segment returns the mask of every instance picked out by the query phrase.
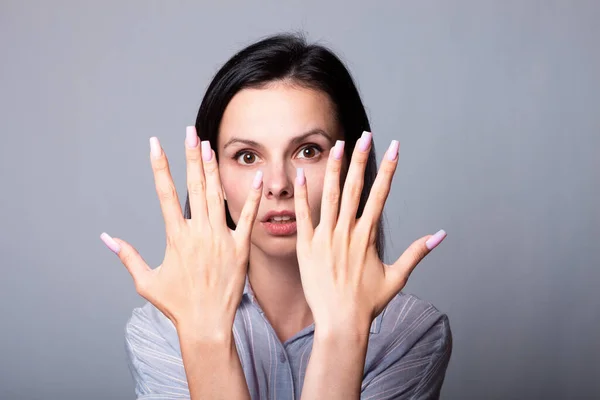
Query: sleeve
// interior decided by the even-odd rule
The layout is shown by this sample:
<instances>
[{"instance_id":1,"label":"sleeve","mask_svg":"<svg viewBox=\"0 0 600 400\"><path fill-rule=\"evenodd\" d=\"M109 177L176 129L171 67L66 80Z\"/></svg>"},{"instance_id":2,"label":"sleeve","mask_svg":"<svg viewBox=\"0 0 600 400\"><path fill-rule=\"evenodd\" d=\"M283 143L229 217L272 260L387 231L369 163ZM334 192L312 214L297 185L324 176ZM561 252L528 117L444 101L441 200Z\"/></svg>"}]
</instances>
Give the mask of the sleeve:
<instances>
[{"instance_id":1,"label":"sleeve","mask_svg":"<svg viewBox=\"0 0 600 400\"><path fill-rule=\"evenodd\" d=\"M155 308L148 305L135 309L125 328L125 347L128 365L134 382L136 399L189 399L190 397L183 363L179 348L179 344L175 328L168 325L166 317Z\"/></svg>"},{"instance_id":2,"label":"sleeve","mask_svg":"<svg viewBox=\"0 0 600 400\"><path fill-rule=\"evenodd\" d=\"M361 400L424 400L439 399L441 390L452 351L452 337L447 315L441 315L437 322L414 344L408 353L395 355L392 353L386 357L388 362L382 363L374 378L364 387L361 393Z\"/></svg>"},{"instance_id":3,"label":"sleeve","mask_svg":"<svg viewBox=\"0 0 600 400\"><path fill-rule=\"evenodd\" d=\"M418 385L411 399L417 400L434 399L439 399L442 386L444 381L445 375L452 351L452 337L447 316L444 316L440 322L441 326L437 327L440 336L435 346L435 349L430 357L429 362L423 372Z\"/></svg>"}]
</instances>

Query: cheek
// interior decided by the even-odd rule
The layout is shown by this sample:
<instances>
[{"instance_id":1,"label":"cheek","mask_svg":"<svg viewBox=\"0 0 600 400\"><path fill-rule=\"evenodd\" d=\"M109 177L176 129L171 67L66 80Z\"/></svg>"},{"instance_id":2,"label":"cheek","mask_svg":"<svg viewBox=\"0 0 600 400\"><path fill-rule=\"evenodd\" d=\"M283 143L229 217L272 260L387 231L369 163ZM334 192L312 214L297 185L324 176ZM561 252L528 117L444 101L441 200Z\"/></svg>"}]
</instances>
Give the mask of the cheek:
<instances>
[{"instance_id":1,"label":"cheek","mask_svg":"<svg viewBox=\"0 0 600 400\"><path fill-rule=\"evenodd\" d=\"M244 174L221 172L221 182L224 190L228 208L233 220L237 222L249 191L250 185L245 182Z\"/></svg>"}]
</instances>

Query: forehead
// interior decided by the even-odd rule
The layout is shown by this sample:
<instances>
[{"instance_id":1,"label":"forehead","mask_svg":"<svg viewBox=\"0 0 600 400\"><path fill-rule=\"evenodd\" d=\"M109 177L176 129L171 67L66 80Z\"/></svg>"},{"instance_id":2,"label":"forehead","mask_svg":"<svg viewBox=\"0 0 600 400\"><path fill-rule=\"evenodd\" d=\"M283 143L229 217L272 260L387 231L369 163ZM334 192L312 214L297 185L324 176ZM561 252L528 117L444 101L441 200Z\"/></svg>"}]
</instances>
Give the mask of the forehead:
<instances>
[{"instance_id":1,"label":"forehead","mask_svg":"<svg viewBox=\"0 0 600 400\"><path fill-rule=\"evenodd\" d=\"M226 108L221 122L218 140L219 149L232 137L247 139L270 145L285 144L292 138L314 129L321 129L328 133L333 139L339 138L339 129L335 117L332 103L328 95L322 92L285 83L275 83L262 88L251 88L243 89L234 96Z\"/></svg>"}]
</instances>

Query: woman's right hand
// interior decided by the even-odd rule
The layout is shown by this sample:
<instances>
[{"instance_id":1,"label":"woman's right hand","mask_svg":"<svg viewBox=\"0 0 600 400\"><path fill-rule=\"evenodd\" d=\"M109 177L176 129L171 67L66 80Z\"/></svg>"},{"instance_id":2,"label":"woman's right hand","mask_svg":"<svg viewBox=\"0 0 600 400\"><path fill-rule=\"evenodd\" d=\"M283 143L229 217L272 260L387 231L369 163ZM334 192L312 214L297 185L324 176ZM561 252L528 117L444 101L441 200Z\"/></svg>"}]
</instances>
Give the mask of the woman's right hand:
<instances>
[{"instance_id":1,"label":"woman's right hand","mask_svg":"<svg viewBox=\"0 0 600 400\"><path fill-rule=\"evenodd\" d=\"M188 127L186 133L187 185L192 219L184 218L175 187L170 172L167 158L156 137L151 139L151 161L157 191L166 227L166 249L163 264L152 270L135 249L122 239L112 239L105 233L101 234L102 239L119 257L132 276L137 292L151 303L173 322L178 331L185 329L193 330L196 335L226 334L231 331L236 310L241 298L246 277L252 227L256 218L261 197L262 175L260 170L250 185L249 194L235 230L229 229L226 223L224 199L216 158L208 141L200 143L194 127Z\"/></svg>"}]
</instances>

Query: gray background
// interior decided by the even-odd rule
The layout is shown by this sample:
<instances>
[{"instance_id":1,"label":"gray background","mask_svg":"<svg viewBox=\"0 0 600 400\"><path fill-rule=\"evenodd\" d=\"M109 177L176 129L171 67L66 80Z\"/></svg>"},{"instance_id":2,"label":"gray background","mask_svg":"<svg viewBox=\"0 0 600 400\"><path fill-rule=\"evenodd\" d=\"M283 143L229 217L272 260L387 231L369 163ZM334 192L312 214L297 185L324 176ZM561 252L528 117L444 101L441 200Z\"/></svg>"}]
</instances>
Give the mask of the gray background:
<instances>
[{"instance_id":1,"label":"gray background","mask_svg":"<svg viewBox=\"0 0 600 400\"><path fill-rule=\"evenodd\" d=\"M598 398L600 391L600 298L599 294L600 182L600 3L591 1L441 1L363 2L338 1L252 2L89 2L2 1L0 8L0 162L1 168L0 399L133 399L133 386L125 361L123 330L132 308L142 304L124 267L97 237L103 230L132 242L152 266L163 261L164 231L148 158L148 137L158 135L169 155L178 187L183 197L185 182L183 143L185 126L193 123L206 86L218 67L236 51L264 35L290 29L306 31L309 38L331 46L346 62L357 81L372 122L376 147L382 151L392 138L401 140L400 162L387 207L390 257L396 258L413 239L444 227L450 236L417 269L405 290L431 302L449 315L454 336L454 350L443 391L444 399L553 399Z\"/></svg>"}]
</instances>

